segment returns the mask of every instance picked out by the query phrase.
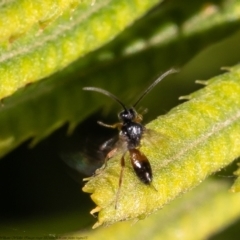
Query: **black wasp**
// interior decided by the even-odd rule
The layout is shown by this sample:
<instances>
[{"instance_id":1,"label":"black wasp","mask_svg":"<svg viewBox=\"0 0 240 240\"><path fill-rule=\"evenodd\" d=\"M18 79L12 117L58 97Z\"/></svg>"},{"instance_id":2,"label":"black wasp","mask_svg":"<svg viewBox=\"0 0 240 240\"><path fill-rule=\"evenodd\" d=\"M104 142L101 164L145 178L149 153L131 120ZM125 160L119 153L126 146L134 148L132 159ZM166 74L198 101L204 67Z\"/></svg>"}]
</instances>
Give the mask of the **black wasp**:
<instances>
[{"instance_id":1,"label":"black wasp","mask_svg":"<svg viewBox=\"0 0 240 240\"><path fill-rule=\"evenodd\" d=\"M121 170L119 180L119 188L117 193L116 200L115 208L117 207L117 203L118 197L122 182L123 175L123 171L125 166L125 155L128 150L132 166L138 178L145 184L149 185L152 181L152 171L150 163L148 159L138 148L140 144L141 139L146 129L141 123L142 119L142 115L137 113L135 109L136 105L162 80L168 75L177 72L174 68L166 72L157 78L143 93L138 99L132 107L128 108L114 95L107 91L103 89L95 87L84 87L83 90L99 92L113 99L121 105L123 109L118 115L120 122L110 125L100 122L97 123L103 126L110 128L115 128L119 129L119 140L116 147L110 151L107 155L105 163L111 158L112 158L117 151L119 146L124 150L121 159ZM108 145L109 140L103 145Z\"/></svg>"}]
</instances>

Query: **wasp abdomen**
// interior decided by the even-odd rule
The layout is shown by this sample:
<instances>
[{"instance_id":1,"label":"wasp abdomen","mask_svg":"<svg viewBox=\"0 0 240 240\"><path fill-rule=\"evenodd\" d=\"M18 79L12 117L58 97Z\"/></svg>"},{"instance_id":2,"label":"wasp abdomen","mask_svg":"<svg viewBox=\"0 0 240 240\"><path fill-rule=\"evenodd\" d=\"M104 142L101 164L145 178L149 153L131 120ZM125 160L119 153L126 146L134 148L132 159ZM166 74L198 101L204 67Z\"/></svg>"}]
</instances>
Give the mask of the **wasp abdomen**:
<instances>
[{"instance_id":1,"label":"wasp abdomen","mask_svg":"<svg viewBox=\"0 0 240 240\"><path fill-rule=\"evenodd\" d=\"M141 181L146 184L150 184L152 180L152 171L150 163L145 155L137 149L129 149L130 157L133 168L136 174Z\"/></svg>"}]
</instances>

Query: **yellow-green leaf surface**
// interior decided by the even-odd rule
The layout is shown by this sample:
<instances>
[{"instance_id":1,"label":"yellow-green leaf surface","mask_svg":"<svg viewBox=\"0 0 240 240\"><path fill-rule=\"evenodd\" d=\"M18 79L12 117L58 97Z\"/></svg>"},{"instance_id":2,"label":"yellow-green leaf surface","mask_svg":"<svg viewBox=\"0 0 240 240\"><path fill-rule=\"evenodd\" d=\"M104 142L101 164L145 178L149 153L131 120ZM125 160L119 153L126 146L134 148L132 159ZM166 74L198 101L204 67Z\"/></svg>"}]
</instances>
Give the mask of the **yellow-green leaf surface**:
<instances>
[{"instance_id":1,"label":"yellow-green leaf surface","mask_svg":"<svg viewBox=\"0 0 240 240\"><path fill-rule=\"evenodd\" d=\"M42 28L51 23L55 19L66 11L72 11L78 5L83 1L69 0L65 0L39 1L17 0L10 0L8 1L1 1L0 6L0 43L4 44L10 43L23 35L27 33L28 30L35 25L39 24L39 27Z\"/></svg>"},{"instance_id":2,"label":"yellow-green leaf surface","mask_svg":"<svg viewBox=\"0 0 240 240\"><path fill-rule=\"evenodd\" d=\"M234 192L240 192L240 168L238 168L238 170L233 173L235 174L237 178L234 183L232 187L231 186L231 191ZM238 165L239 166L240 166L239 162Z\"/></svg>"},{"instance_id":3,"label":"yellow-green leaf surface","mask_svg":"<svg viewBox=\"0 0 240 240\"><path fill-rule=\"evenodd\" d=\"M103 228L97 229L90 233L82 231L69 236L75 237L87 236L91 239L104 239L114 237L114 239L131 239L136 238L140 240L143 239L162 239L166 240L179 239L185 240L200 239L209 239L212 235L217 233L219 228L225 227L231 222L236 220L240 212L240 207L239 203L240 199L240 194L233 194L228 191L229 185L224 181L214 180L208 180L190 192L172 202L170 205L166 206L158 212L141 221L131 223L127 222L123 223L119 223L107 228Z\"/></svg>"},{"instance_id":4,"label":"yellow-green leaf surface","mask_svg":"<svg viewBox=\"0 0 240 240\"><path fill-rule=\"evenodd\" d=\"M208 81L206 87L190 95L189 94L190 101L184 103L173 109L167 114L149 123L146 127L155 132L153 139L148 139L148 136L142 140L142 145L140 149L146 154L151 162L153 170L153 184L157 191L152 187L141 183L134 173L127 158L127 166L124 172L124 178L118 201L118 208L115 210L116 192L118 188L119 172L120 172L119 155L110 160L106 169L101 171L97 176L91 178L82 190L92 193L91 197L97 205L96 209L92 212L99 212L98 217L98 221L93 227L97 227L103 224L108 225L118 221L133 219L142 219L168 203L177 196L189 190L203 181L208 175L217 171L230 163L240 155L240 74L240 67L239 65L231 69L230 73L223 74Z\"/></svg>"},{"instance_id":5,"label":"yellow-green leaf surface","mask_svg":"<svg viewBox=\"0 0 240 240\"><path fill-rule=\"evenodd\" d=\"M87 1L80 1L73 11L71 11L71 1L69 1L69 6L63 6L61 2L53 2L51 5L59 16L56 20L41 30L39 26L32 23L37 20L32 18L36 17L41 21L41 8L48 8L49 1L44 1L38 9L36 2L33 6L30 1L22 1L18 3L6 5L6 11L2 10L2 20L5 17L11 19L10 32L13 25L17 27L12 30L14 35L18 26L19 18L23 19L27 22L22 28L28 28L28 19L33 25L24 35L12 43L6 46L2 46L0 50L0 99L10 95L19 88L27 84L45 77L61 69L78 58L93 50L114 38L120 32L152 7L160 1L155 0L149 1L124 1L105 0L103 1ZM54 7L54 3L58 4L58 8ZM27 7L21 8L24 3ZM62 12L60 16L57 12ZM36 12L32 10L37 8ZM4 35L10 35L8 32Z\"/></svg>"}]
</instances>

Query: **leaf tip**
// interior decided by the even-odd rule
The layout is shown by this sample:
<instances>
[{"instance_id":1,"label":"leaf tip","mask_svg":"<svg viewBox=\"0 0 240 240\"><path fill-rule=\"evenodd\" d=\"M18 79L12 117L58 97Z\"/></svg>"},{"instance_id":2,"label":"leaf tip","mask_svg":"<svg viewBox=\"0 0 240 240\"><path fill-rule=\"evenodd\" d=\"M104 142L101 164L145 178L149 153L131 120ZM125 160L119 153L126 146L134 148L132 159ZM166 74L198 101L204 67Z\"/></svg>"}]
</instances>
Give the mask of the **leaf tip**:
<instances>
[{"instance_id":1,"label":"leaf tip","mask_svg":"<svg viewBox=\"0 0 240 240\"><path fill-rule=\"evenodd\" d=\"M196 80L195 83L198 84L206 86L208 85L208 81L204 80Z\"/></svg>"}]
</instances>

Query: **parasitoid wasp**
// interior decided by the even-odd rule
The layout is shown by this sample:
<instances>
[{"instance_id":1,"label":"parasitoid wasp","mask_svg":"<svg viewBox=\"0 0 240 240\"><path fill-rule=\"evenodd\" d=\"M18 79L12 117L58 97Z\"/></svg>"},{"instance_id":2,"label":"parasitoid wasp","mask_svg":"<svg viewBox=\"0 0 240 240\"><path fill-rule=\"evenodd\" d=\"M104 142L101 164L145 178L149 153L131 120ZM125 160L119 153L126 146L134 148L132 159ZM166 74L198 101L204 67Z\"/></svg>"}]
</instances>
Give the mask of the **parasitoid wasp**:
<instances>
[{"instance_id":1,"label":"parasitoid wasp","mask_svg":"<svg viewBox=\"0 0 240 240\"><path fill-rule=\"evenodd\" d=\"M162 80L168 75L178 72L174 69L170 69L161 75L143 92L135 103L132 107L128 108L113 94L103 89L95 87L84 87L83 90L89 91L93 91L101 93L111 98L117 102L122 106L123 110L118 114L119 122L112 125L109 125L102 122L98 121L98 124L108 128L117 128L119 131L119 138L117 144L107 155L105 161L105 167L108 160L114 156L117 151L119 146L122 149L124 149L121 159L121 170L119 180L119 187L116 195L115 210L117 207L117 202L121 186L122 185L123 173L125 165L125 154L129 151L130 160L135 173L142 183L149 185L152 181L153 176L152 173L152 169L149 161L145 154L141 152L139 148L142 137L146 129L141 123L142 119L142 115L137 113L135 109L136 105ZM103 144L103 148L108 145L111 139Z\"/></svg>"}]
</instances>

